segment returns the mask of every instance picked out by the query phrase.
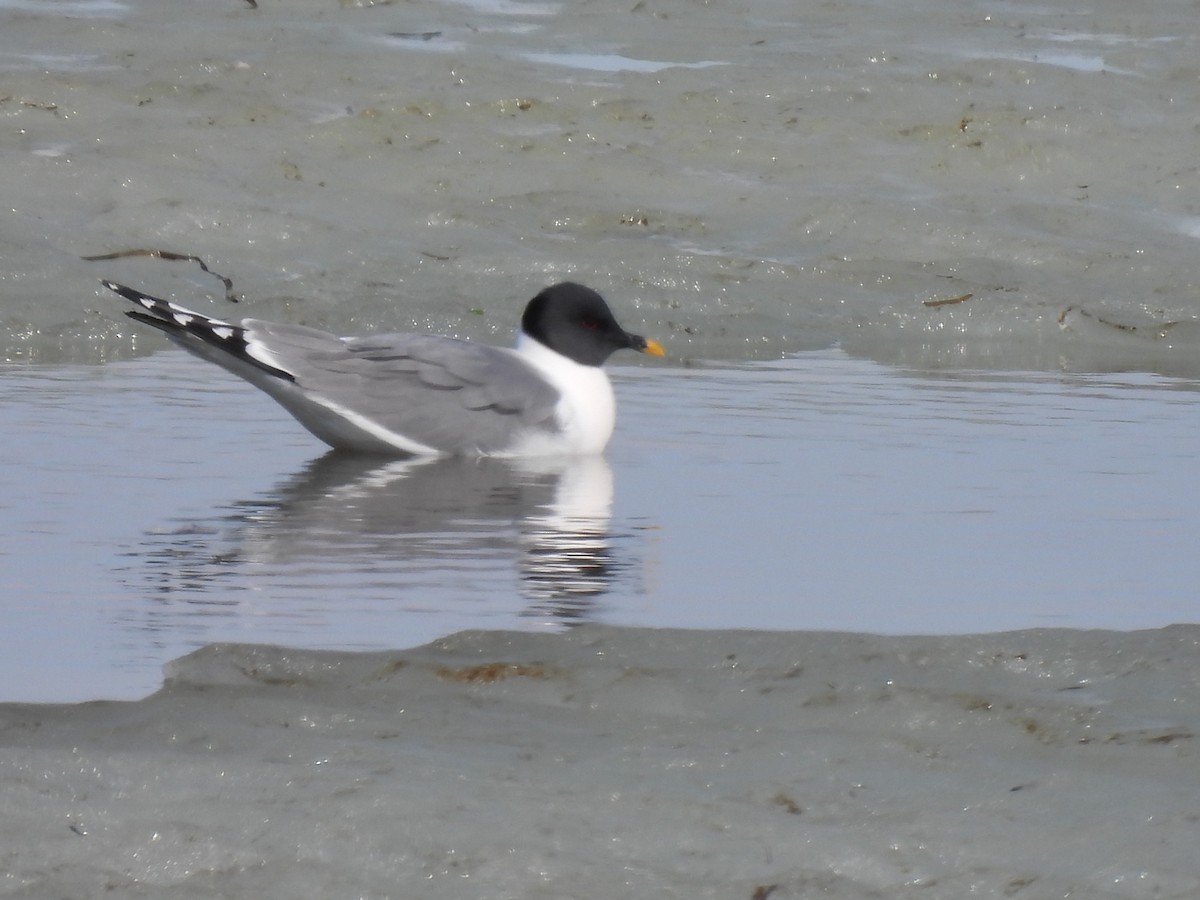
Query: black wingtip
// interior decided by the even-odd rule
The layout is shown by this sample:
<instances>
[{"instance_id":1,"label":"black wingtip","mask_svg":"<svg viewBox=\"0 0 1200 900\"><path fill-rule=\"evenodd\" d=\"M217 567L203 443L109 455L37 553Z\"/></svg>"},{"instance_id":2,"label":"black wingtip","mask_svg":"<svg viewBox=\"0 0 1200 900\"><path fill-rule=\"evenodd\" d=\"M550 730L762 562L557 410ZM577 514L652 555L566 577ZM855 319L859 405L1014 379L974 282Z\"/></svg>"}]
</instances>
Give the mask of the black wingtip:
<instances>
[{"instance_id":1,"label":"black wingtip","mask_svg":"<svg viewBox=\"0 0 1200 900\"><path fill-rule=\"evenodd\" d=\"M142 293L126 286L102 278L100 282L105 288L132 302L141 304L145 300L159 302L158 299Z\"/></svg>"},{"instance_id":2,"label":"black wingtip","mask_svg":"<svg viewBox=\"0 0 1200 900\"><path fill-rule=\"evenodd\" d=\"M169 335L179 332L183 330L181 326L166 319L155 316L140 310L127 310L124 314L131 319L153 327Z\"/></svg>"},{"instance_id":3,"label":"black wingtip","mask_svg":"<svg viewBox=\"0 0 1200 900\"><path fill-rule=\"evenodd\" d=\"M185 331L185 326L172 315L170 306L167 302L124 285L105 279L100 279L102 285L137 306L136 310L126 310L125 315L132 319L152 326L170 335Z\"/></svg>"}]
</instances>

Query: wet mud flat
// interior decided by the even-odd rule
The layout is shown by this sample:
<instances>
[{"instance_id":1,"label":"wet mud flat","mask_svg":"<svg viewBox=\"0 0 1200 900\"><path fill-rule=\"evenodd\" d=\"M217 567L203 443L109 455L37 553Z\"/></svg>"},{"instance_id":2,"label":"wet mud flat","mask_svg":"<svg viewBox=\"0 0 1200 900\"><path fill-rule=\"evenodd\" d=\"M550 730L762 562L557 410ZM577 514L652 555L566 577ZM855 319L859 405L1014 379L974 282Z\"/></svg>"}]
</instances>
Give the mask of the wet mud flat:
<instances>
[{"instance_id":1,"label":"wet mud flat","mask_svg":"<svg viewBox=\"0 0 1200 900\"><path fill-rule=\"evenodd\" d=\"M1194 858L1200 827L1196 732L1200 724L1200 628L1191 625L1133 633L1039 630L980 636L878 637L850 634L624 629L589 624L561 635L466 631L410 651L353 654L241 645L209 646L170 665L164 689L138 702L0 706L0 783L7 801L0 836L5 896L243 896L612 897L943 897L984 896L1193 897L1200 889Z\"/></svg>"}]
</instances>

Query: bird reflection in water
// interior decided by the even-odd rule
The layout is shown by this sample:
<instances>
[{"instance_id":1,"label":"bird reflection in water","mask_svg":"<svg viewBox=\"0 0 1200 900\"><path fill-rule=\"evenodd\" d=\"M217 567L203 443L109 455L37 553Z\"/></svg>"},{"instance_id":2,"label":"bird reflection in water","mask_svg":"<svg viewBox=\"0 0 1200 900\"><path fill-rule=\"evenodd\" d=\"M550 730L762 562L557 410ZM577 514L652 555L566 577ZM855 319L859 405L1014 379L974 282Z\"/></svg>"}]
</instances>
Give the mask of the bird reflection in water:
<instances>
[{"instance_id":1,"label":"bird reflection in water","mask_svg":"<svg viewBox=\"0 0 1200 900\"><path fill-rule=\"evenodd\" d=\"M598 597L612 590L632 568L617 559L610 529L614 477L601 456L512 460L490 458L389 460L332 452L318 459L265 496L226 511L218 523L189 523L166 534L156 534L135 553L159 601L210 604L219 598L226 603L237 588L299 596L310 608L316 598L336 612L357 593L368 601L401 600L400 609L428 612L440 605L476 601L494 603L505 582L495 570L515 564L523 614L569 624L587 619Z\"/></svg>"},{"instance_id":2,"label":"bird reflection in water","mask_svg":"<svg viewBox=\"0 0 1200 900\"><path fill-rule=\"evenodd\" d=\"M523 518L520 527L521 552L520 563L522 593L531 603L530 614L549 615L565 621L578 620L587 615L592 599L607 592L617 569L613 557L609 532L613 491L612 473L602 456L574 460L556 473L554 500Z\"/></svg>"}]
</instances>

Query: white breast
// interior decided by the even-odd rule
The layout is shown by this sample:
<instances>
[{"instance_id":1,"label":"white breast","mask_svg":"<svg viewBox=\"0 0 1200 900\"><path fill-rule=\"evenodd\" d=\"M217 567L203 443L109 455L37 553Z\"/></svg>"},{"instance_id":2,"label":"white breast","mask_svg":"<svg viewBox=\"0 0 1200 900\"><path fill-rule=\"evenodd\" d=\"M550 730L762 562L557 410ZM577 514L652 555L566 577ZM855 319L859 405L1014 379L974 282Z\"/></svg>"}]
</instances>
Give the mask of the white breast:
<instances>
[{"instance_id":1,"label":"white breast","mask_svg":"<svg viewBox=\"0 0 1200 900\"><path fill-rule=\"evenodd\" d=\"M513 450L515 455L567 454L596 454L602 452L611 436L615 426L615 398L611 384L605 372L598 366L581 365L551 350L522 332L518 336L515 352L524 360L535 367L562 395L555 414L562 433L553 437L545 436L528 441ZM546 442L544 447L530 445Z\"/></svg>"}]
</instances>

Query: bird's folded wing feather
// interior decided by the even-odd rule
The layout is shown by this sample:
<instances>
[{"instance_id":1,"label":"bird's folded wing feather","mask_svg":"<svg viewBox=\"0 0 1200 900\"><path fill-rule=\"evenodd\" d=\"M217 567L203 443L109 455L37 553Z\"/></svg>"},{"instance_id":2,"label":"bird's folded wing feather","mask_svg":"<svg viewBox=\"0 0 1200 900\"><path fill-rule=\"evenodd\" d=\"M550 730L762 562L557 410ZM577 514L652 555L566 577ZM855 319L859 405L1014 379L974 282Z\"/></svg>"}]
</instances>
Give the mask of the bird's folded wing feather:
<instances>
[{"instance_id":1,"label":"bird's folded wing feather","mask_svg":"<svg viewBox=\"0 0 1200 900\"><path fill-rule=\"evenodd\" d=\"M388 429L425 444L442 448L486 450L504 448L517 432L527 429L553 431L559 392L512 351L450 338L420 334L397 334L345 339L309 328L248 320L242 323L255 355L293 376L297 388L366 417Z\"/></svg>"}]
</instances>

